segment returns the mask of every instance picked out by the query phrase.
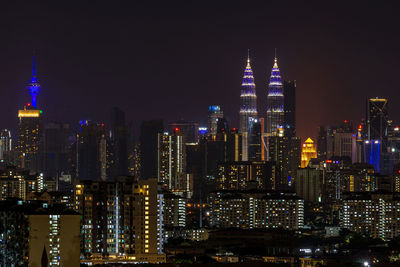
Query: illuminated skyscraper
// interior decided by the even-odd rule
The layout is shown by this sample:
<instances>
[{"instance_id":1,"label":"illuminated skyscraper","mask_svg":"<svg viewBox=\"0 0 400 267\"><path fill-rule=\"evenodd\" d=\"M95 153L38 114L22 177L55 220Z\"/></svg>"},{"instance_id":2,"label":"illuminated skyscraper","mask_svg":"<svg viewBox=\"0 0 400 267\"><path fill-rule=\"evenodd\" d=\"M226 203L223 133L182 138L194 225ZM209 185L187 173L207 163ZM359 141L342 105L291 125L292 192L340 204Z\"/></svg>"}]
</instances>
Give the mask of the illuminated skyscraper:
<instances>
[{"instance_id":1,"label":"illuminated skyscraper","mask_svg":"<svg viewBox=\"0 0 400 267\"><path fill-rule=\"evenodd\" d=\"M268 88L267 103L267 134L273 135L278 133L279 127L283 125L284 121L284 102L283 85L281 79L280 71L277 62L277 58L275 57Z\"/></svg>"},{"instance_id":2,"label":"illuminated skyscraper","mask_svg":"<svg viewBox=\"0 0 400 267\"><path fill-rule=\"evenodd\" d=\"M240 116L240 131L242 134L242 160L247 162L248 158L248 139L249 125L249 121L252 117L253 119L257 118L257 100L253 72L250 65L250 59L248 55L247 64L244 74L242 82L242 86L240 98L241 99Z\"/></svg>"},{"instance_id":3,"label":"illuminated skyscraper","mask_svg":"<svg viewBox=\"0 0 400 267\"><path fill-rule=\"evenodd\" d=\"M18 132L17 153L18 167L35 171L39 170L39 150L41 135L41 117L42 111L34 108L28 103L23 110L19 110L18 113L19 122L18 123Z\"/></svg>"},{"instance_id":4,"label":"illuminated skyscraper","mask_svg":"<svg viewBox=\"0 0 400 267\"><path fill-rule=\"evenodd\" d=\"M388 100L381 98L372 98L367 100L367 106L366 115L367 123L366 127L367 133L367 139L364 143L364 157L365 161L373 165L376 172L387 174L391 173L392 171L391 161L389 159L390 155L387 151L388 145L388 128L389 124L388 113Z\"/></svg>"},{"instance_id":5,"label":"illuminated skyscraper","mask_svg":"<svg viewBox=\"0 0 400 267\"><path fill-rule=\"evenodd\" d=\"M12 146L12 142L11 133L9 130L5 129L0 132L0 160L4 160L4 156L3 153L6 152L11 151Z\"/></svg>"},{"instance_id":6,"label":"illuminated skyscraper","mask_svg":"<svg viewBox=\"0 0 400 267\"><path fill-rule=\"evenodd\" d=\"M17 157L17 163L18 167L28 169L33 171L37 171L41 169L39 165L40 162L39 157L39 147L41 143L41 117L42 111L37 108L37 96L39 92L40 85L36 76L35 61L35 57L33 60L33 74L31 80L27 86L32 98L31 103L27 103L24 107L24 109L18 111L18 117L19 119L18 128Z\"/></svg>"},{"instance_id":7,"label":"illuminated skyscraper","mask_svg":"<svg viewBox=\"0 0 400 267\"><path fill-rule=\"evenodd\" d=\"M388 125L388 104L387 106L388 100L386 99L372 98L367 101L367 134L368 140L382 140L387 137Z\"/></svg>"},{"instance_id":8,"label":"illuminated skyscraper","mask_svg":"<svg viewBox=\"0 0 400 267\"><path fill-rule=\"evenodd\" d=\"M241 99L240 116L240 133L248 133L249 117L257 118L257 100L253 72L250 65L250 59L248 55L247 64L244 74L242 82L242 86L240 98Z\"/></svg>"},{"instance_id":9,"label":"illuminated skyscraper","mask_svg":"<svg viewBox=\"0 0 400 267\"><path fill-rule=\"evenodd\" d=\"M310 138L308 138L303 145L303 146L301 154L301 167L303 168L307 167L307 166L309 162L312 158L317 158L317 153L313 140Z\"/></svg>"},{"instance_id":10,"label":"illuminated skyscraper","mask_svg":"<svg viewBox=\"0 0 400 267\"><path fill-rule=\"evenodd\" d=\"M185 135L176 130L174 133L170 134L168 133L158 134L158 181L163 184L170 190L176 193L186 193L190 196L191 181L190 176L186 172L186 154Z\"/></svg>"},{"instance_id":11,"label":"illuminated skyscraper","mask_svg":"<svg viewBox=\"0 0 400 267\"><path fill-rule=\"evenodd\" d=\"M217 124L218 120L223 118L224 117L223 112L220 107L219 105L211 105L210 107L209 105L208 124L208 130L209 134L213 137L215 137L217 133Z\"/></svg>"}]
</instances>

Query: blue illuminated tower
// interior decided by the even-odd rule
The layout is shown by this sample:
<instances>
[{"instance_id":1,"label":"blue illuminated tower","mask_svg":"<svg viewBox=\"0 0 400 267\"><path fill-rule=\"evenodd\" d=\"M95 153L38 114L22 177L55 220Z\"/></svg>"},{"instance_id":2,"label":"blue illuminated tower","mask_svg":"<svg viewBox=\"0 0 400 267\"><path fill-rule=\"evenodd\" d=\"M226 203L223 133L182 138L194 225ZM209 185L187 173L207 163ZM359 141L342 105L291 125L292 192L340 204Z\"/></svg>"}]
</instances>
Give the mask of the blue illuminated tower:
<instances>
[{"instance_id":1,"label":"blue illuminated tower","mask_svg":"<svg viewBox=\"0 0 400 267\"><path fill-rule=\"evenodd\" d=\"M37 108L37 96L40 90L40 85L36 76L35 61L35 55L33 58L33 75L27 87L31 96L32 100L31 101L31 105L32 107Z\"/></svg>"},{"instance_id":2,"label":"blue illuminated tower","mask_svg":"<svg viewBox=\"0 0 400 267\"><path fill-rule=\"evenodd\" d=\"M267 134L273 135L278 133L279 127L283 125L284 119L284 102L283 85L281 79L280 71L278 67L277 59L275 55L274 64L271 73L270 80L268 88L267 103Z\"/></svg>"},{"instance_id":3,"label":"blue illuminated tower","mask_svg":"<svg viewBox=\"0 0 400 267\"><path fill-rule=\"evenodd\" d=\"M243 78L242 82L242 86L240 98L241 99L240 116L240 133L248 133L249 123L249 118L257 118L257 100L253 72L250 65L250 59L248 55L247 61L247 65L245 69Z\"/></svg>"}]
</instances>

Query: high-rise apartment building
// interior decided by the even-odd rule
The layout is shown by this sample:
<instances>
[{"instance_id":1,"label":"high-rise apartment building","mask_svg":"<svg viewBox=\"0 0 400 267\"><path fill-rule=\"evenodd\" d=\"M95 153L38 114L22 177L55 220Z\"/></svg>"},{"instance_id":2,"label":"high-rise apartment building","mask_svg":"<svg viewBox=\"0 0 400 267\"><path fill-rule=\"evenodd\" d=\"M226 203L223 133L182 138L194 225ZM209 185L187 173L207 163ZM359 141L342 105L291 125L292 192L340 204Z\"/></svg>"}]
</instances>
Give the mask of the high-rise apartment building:
<instances>
[{"instance_id":1,"label":"high-rise apartment building","mask_svg":"<svg viewBox=\"0 0 400 267\"><path fill-rule=\"evenodd\" d=\"M36 202L25 203L19 200L8 200L6 201L0 201L0 234L2 241L0 247L0 262L2 266L79 266L80 262L80 251L79 247L80 231L80 218L79 214L60 205L49 205L46 203L34 203Z\"/></svg>"},{"instance_id":2,"label":"high-rise apartment building","mask_svg":"<svg viewBox=\"0 0 400 267\"><path fill-rule=\"evenodd\" d=\"M259 189L272 190L276 189L276 171L274 163L263 161L258 162L254 161L239 161L237 162L224 162L218 164L218 173L216 179L216 186L217 190L242 190L254 188Z\"/></svg>"},{"instance_id":3,"label":"high-rise apartment building","mask_svg":"<svg viewBox=\"0 0 400 267\"><path fill-rule=\"evenodd\" d=\"M171 191L177 193L184 194L189 197L192 195L193 189L193 185L192 176L187 173L186 160L186 148L185 135L178 130L171 134L168 133L158 134L158 181Z\"/></svg>"},{"instance_id":4,"label":"high-rise apartment building","mask_svg":"<svg viewBox=\"0 0 400 267\"><path fill-rule=\"evenodd\" d=\"M296 230L302 228L304 223L304 201L295 195L295 193L282 193L251 190L253 191L217 191L210 193L208 199L210 210L210 226L218 228L267 229L282 228L288 230Z\"/></svg>"},{"instance_id":5,"label":"high-rise apartment building","mask_svg":"<svg viewBox=\"0 0 400 267\"><path fill-rule=\"evenodd\" d=\"M85 257L84 262L95 263L111 255L117 260L123 261L156 263L157 262L165 262L165 256L163 252L163 196L159 189L156 179L141 180L136 182L128 177L121 177L112 182L96 181L84 181L75 185L75 210L81 214L81 245L82 253Z\"/></svg>"},{"instance_id":6,"label":"high-rise apartment building","mask_svg":"<svg viewBox=\"0 0 400 267\"><path fill-rule=\"evenodd\" d=\"M181 196L171 193L163 193L164 201L163 214L164 228L185 227L186 225L186 211L187 199Z\"/></svg>"},{"instance_id":7,"label":"high-rise apartment building","mask_svg":"<svg viewBox=\"0 0 400 267\"><path fill-rule=\"evenodd\" d=\"M267 105L267 134L272 135L277 134L279 129L284 123L284 117L285 113L284 108L284 102L283 85L281 79L280 71L277 63L277 59L275 56L273 68L271 72L270 81L268 86Z\"/></svg>"},{"instance_id":8,"label":"high-rise apartment building","mask_svg":"<svg viewBox=\"0 0 400 267\"><path fill-rule=\"evenodd\" d=\"M398 218L400 215L400 195L397 193L385 193L381 192L371 193L370 192L364 193L359 192L357 193L349 193L344 195L342 203L343 215L341 222L341 226L352 231L375 238L380 238L384 240L389 240L399 236L400 234L400 224Z\"/></svg>"},{"instance_id":9,"label":"high-rise apartment building","mask_svg":"<svg viewBox=\"0 0 400 267\"><path fill-rule=\"evenodd\" d=\"M17 168L9 166L4 169L0 171L0 200L4 200L8 198L16 198L26 200L29 193L34 192L40 192L44 190L44 178L42 174L31 175L28 170L17 170Z\"/></svg>"}]
</instances>

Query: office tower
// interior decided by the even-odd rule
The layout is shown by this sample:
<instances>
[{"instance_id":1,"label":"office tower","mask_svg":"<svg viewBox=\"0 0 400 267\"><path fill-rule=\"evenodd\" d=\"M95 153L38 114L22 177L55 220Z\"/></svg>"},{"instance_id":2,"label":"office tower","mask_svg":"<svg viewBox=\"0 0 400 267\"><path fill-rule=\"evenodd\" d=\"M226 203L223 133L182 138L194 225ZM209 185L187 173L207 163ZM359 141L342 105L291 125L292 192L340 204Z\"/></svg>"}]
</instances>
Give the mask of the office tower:
<instances>
[{"instance_id":1,"label":"office tower","mask_svg":"<svg viewBox=\"0 0 400 267\"><path fill-rule=\"evenodd\" d=\"M387 137L388 123L388 99L372 98L367 101L367 112L366 116L367 120L367 136L368 140L383 140Z\"/></svg>"},{"instance_id":2,"label":"office tower","mask_svg":"<svg viewBox=\"0 0 400 267\"><path fill-rule=\"evenodd\" d=\"M218 173L216 179L216 186L217 190L242 190L254 188L260 189L271 190L275 189L276 173L275 165L270 162L259 162L244 161L240 162L222 162L218 164Z\"/></svg>"},{"instance_id":3,"label":"office tower","mask_svg":"<svg viewBox=\"0 0 400 267\"><path fill-rule=\"evenodd\" d=\"M257 100L253 72L250 65L250 58L248 54L247 64L245 69L243 78L242 83L241 96L240 94L241 103L239 115L240 121L240 132L242 135L242 161L248 161L248 141L249 127L249 123L251 119L257 119Z\"/></svg>"},{"instance_id":4,"label":"office tower","mask_svg":"<svg viewBox=\"0 0 400 267\"><path fill-rule=\"evenodd\" d=\"M241 102L240 111L240 133L248 133L249 118L257 118L257 100L253 72L250 65L250 57L248 56L247 60L247 64L244 73L240 98Z\"/></svg>"},{"instance_id":5,"label":"office tower","mask_svg":"<svg viewBox=\"0 0 400 267\"><path fill-rule=\"evenodd\" d=\"M223 112L220 107L219 105L210 105L208 111L208 134L215 138L215 136L217 132L217 124L218 120L223 118L224 117Z\"/></svg>"},{"instance_id":6,"label":"office tower","mask_svg":"<svg viewBox=\"0 0 400 267\"><path fill-rule=\"evenodd\" d=\"M0 200L4 200L8 198L16 198L26 200L27 195L32 192L40 192L44 190L44 178L42 174L30 174L28 170L17 170L16 167L9 166L0 171Z\"/></svg>"},{"instance_id":7,"label":"office tower","mask_svg":"<svg viewBox=\"0 0 400 267\"><path fill-rule=\"evenodd\" d=\"M267 105L267 134L272 135L277 134L279 127L283 126L284 120L284 102L283 85L281 79L280 71L277 63L277 59L275 56L273 68L271 72L270 81L268 86Z\"/></svg>"},{"instance_id":8,"label":"office tower","mask_svg":"<svg viewBox=\"0 0 400 267\"><path fill-rule=\"evenodd\" d=\"M172 192L184 194L190 198L192 194L193 185L192 176L186 173L187 169L186 164L186 148L185 135L177 131L171 134L168 133L158 134L158 181L161 183Z\"/></svg>"},{"instance_id":9,"label":"office tower","mask_svg":"<svg viewBox=\"0 0 400 267\"><path fill-rule=\"evenodd\" d=\"M198 143L199 139L198 134L198 130L199 126L197 122L188 122L181 120L179 121L173 122L168 125L168 129L169 133L174 133L172 132L178 131L183 135L185 135L185 140L186 144L194 144Z\"/></svg>"},{"instance_id":10,"label":"office tower","mask_svg":"<svg viewBox=\"0 0 400 267\"><path fill-rule=\"evenodd\" d=\"M234 162L235 161L241 161L242 155L242 134L238 132L239 131L235 128L230 131L230 132L227 137L226 148L226 161Z\"/></svg>"},{"instance_id":11,"label":"office tower","mask_svg":"<svg viewBox=\"0 0 400 267\"><path fill-rule=\"evenodd\" d=\"M278 135L268 137L268 160L274 162L275 162L277 172L276 189L281 190L287 190L289 186L291 186L293 181L294 181L297 173L297 169L301 166L301 141L299 137L293 136L289 136L284 133L284 129L280 127Z\"/></svg>"},{"instance_id":12,"label":"office tower","mask_svg":"<svg viewBox=\"0 0 400 267\"><path fill-rule=\"evenodd\" d=\"M284 123L285 135L290 136L288 137L296 136L296 81L284 81L283 85L284 105Z\"/></svg>"},{"instance_id":13,"label":"office tower","mask_svg":"<svg viewBox=\"0 0 400 267\"><path fill-rule=\"evenodd\" d=\"M34 171L38 171L40 167L39 149L41 144L41 119L42 111L34 108L28 103L23 110L19 110L18 113L19 122L18 123L18 138L16 150L17 150L17 155L18 167Z\"/></svg>"},{"instance_id":14,"label":"office tower","mask_svg":"<svg viewBox=\"0 0 400 267\"><path fill-rule=\"evenodd\" d=\"M342 204L343 215L341 222L341 227L373 238L379 238L385 240L389 240L399 236L400 234L400 226L397 219L400 215L400 195L397 193L385 193L381 192L371 193L369 192L365 193L358 192L356 193L352 193L344 194Z\"/></svg>"},{"instance_id":15,"label":"office tower","mask_svg":"<svg viewBox=\"0 0 400 267\"><path fill-rule=\"evenodd\" d=\"M140 133L140 137L139 139L140 143L139 147L141 164L140 163L141 171L140 169L141 178L145 179L158 177L158 146L158 134L164 132L163 120L152 120L150 121L143 121L141 125Z\"/></svg>"},{"instance_id":16,"label":"office tower","mask_svg":"<svg viewBox=\"0 0 400 267\"><path fill-rule=\"evenodd\" d=\"M0 132L0 161L4 161L5 157L4 153L10 152L12 148L12 142L11 133L9 130L5 129Z\"/></svg>"},{"instance_id":17,"label":"office tower","mask_svg":"<svg viewBox=\"0 0 400 267\"><path fill-rule=\"evenodd\" d=\"M58 123L52 122L46 124L43 131L44 133L43 147L44 153L44 173L45 177L56 177L61 176L62 172L67 173L68 171L68 143L69 131L70 129L68 124Z\"/></svg>"},{"instance_id":18,"label":"office tower","mask_svg":"<svg viewBox=\"0 0 400 267\"><path fill-rule=\"evenodd\" d=\"M373 165L376 172L389 173L391 172L391 166L388 165L387 158L389 155L386 150L388 146L387 142L389 121L388 120L388 100L379 98L372 98L367 100L366 119L366 139L364 143L364 157L365 161Z\"/></svg>"},{"instance_id":19,"label":"office tower","mask_svg":"<svg viewBox=\"0 0 400 267\"><path fill-rule=\"evenodd\" d=\"M339 132L337 131L334 135L334 156L339 157L346 157L350 158L353 163L357 162L356 140L356 136L351 131L350 133L344 132Z\"/></svg>"},{"instance_id":20,"label":"office tower","mask_svg":"<svg viewBox=\"0 0 400 267\"><path fill-rule=\"evenodd\" d=\"M186 227L186 211L187 199L181 196L176 195L171 193L164 193L163 197L164 197L163 219L164 221L164 229L168 228L181 227Z\"/></svg>"},{"instance_id":21,"label":"office tower","mask_svg":"<svg viewBox=\"0 0 400 267\"><path fill-rule=\"evenodd\" d=\"M113 107L111 114L111 120L110 143L110 158L108 159L109 169L109 177L124 176L128 175L128 127L125 121L125 113L117 107Z\"/></svg>"},{"instance_id":22,"label":"office tower","mask_svg":"<svg viewBox=\"0 0 400 267\"><path fill-rule=\"evenodd\" d=\"M75 145L76 151L76 175L79 180L107 180L107 175L106 171L107 167L107 145L105 137L105 133L104 124L95 123L87 120L82 120L80 123L80 129L76 136L76 141Z\"/></svg>"},{"instance_id":23,"label":"office tower","mask_svg":"<svg viewBox=\"0 0 400 267\"><path fill-rule=\"evenodd\" d=\"M249 118L248 141L248 160L251 161L261 161L265 160L265 151L263 135L264 135L264 118L255 119L253 118Z\"/></svg>"},{"instance_id":24,"label":"office tower","mask_svg":"<svg viewBox=\"0 0 400 267\"><path fill-rule=\"evenodd\" d=\"M59 205L48 205L45 203L26 203L16 200L9 200L7 201L0 201L0 236L2 236L2 240L0 248L0 262L2 266L79 266L80 262L79 240L80 236L80 216L75 212Z\"/></svg>"},{"instance_id":25,"label":"office tower","mask_svg":"<svg viewBox=\"0 0 400 267\"><path fill-rule=\"evenodd\" d=\"M317 153L313 140L310 138L308 138L303 145L301 155L301 168L306 168L309 162L312 158L317 158Z\"/></svg>"},{"instance_id":26,"label":"office tower","mask_svg":"<svg viewBox=\"0 0 400 267\"><path fill-rule=\"evenodd\" d=\"M304 201L295 195L295 193L283 193L259 191L251 190L253 191L216 191L209 194L208 200L210 212L210 227L224 228L259 229L269 229L282 228L286 230L294 230L302 228L304 223Z\"/></svg>"},{"instance_id":27,"label":"office tower","mask_svg":"<svg viewBox=\"0 0 400 267\"><path fill-rule=\"evenodd\" d=\"M297 170L297 174L295 183L296 187L296 192L298 196L302 198L306 201L315 202L321 202L322 198L322 182L321 171L317 169L306 168L302 168Z\"/></svg>"},{"instance_id":28,"label":"office tower","mask_svg":"<svg viewBox=\"0 0 400 267\"><path fill-rule=\"evenodd\" d=\"M75 185L75 210L81 214L81 251L85 258L82 262L91 264L102 263L107 260L109 255L112 255L116 263L121 262L129 263L142 262L156 263L165 261L165 254L163 254L163 196L159 191L156 179L149 179L135 182L128 177L120 177L115 181L83 181Z\"/></svg>"}]
</instances>

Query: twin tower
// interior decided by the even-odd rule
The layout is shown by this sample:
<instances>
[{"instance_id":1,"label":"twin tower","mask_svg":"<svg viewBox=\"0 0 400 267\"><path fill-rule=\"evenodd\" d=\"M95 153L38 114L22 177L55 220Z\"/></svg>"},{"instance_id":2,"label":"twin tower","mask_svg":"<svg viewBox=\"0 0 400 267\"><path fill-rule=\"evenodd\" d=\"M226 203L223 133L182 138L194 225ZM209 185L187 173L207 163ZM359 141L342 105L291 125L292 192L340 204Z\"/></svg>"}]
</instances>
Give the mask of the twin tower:
<instances>
[{"instance_id":1,"label":"twin tower","mask_svg":"<svg viewBox=\"0 0 400 267\"><path fill-rule=\"evenodd\" d=\"M277 62L277 58L275 57L268 87L267 103L266 126L266 131L267 135L274 135L278 133L280 127L283 127L285 110L284 109L284 102L283 85ZM247 64L244 73L240 98L241 99L240 116L240 129L241 133L249 133L249 123L252 119L256 119L258 117L257 106L257 98L255 89L255 85L253 73L250 63L250 59L248 55Z\"/></svg>"}]
</instances>

